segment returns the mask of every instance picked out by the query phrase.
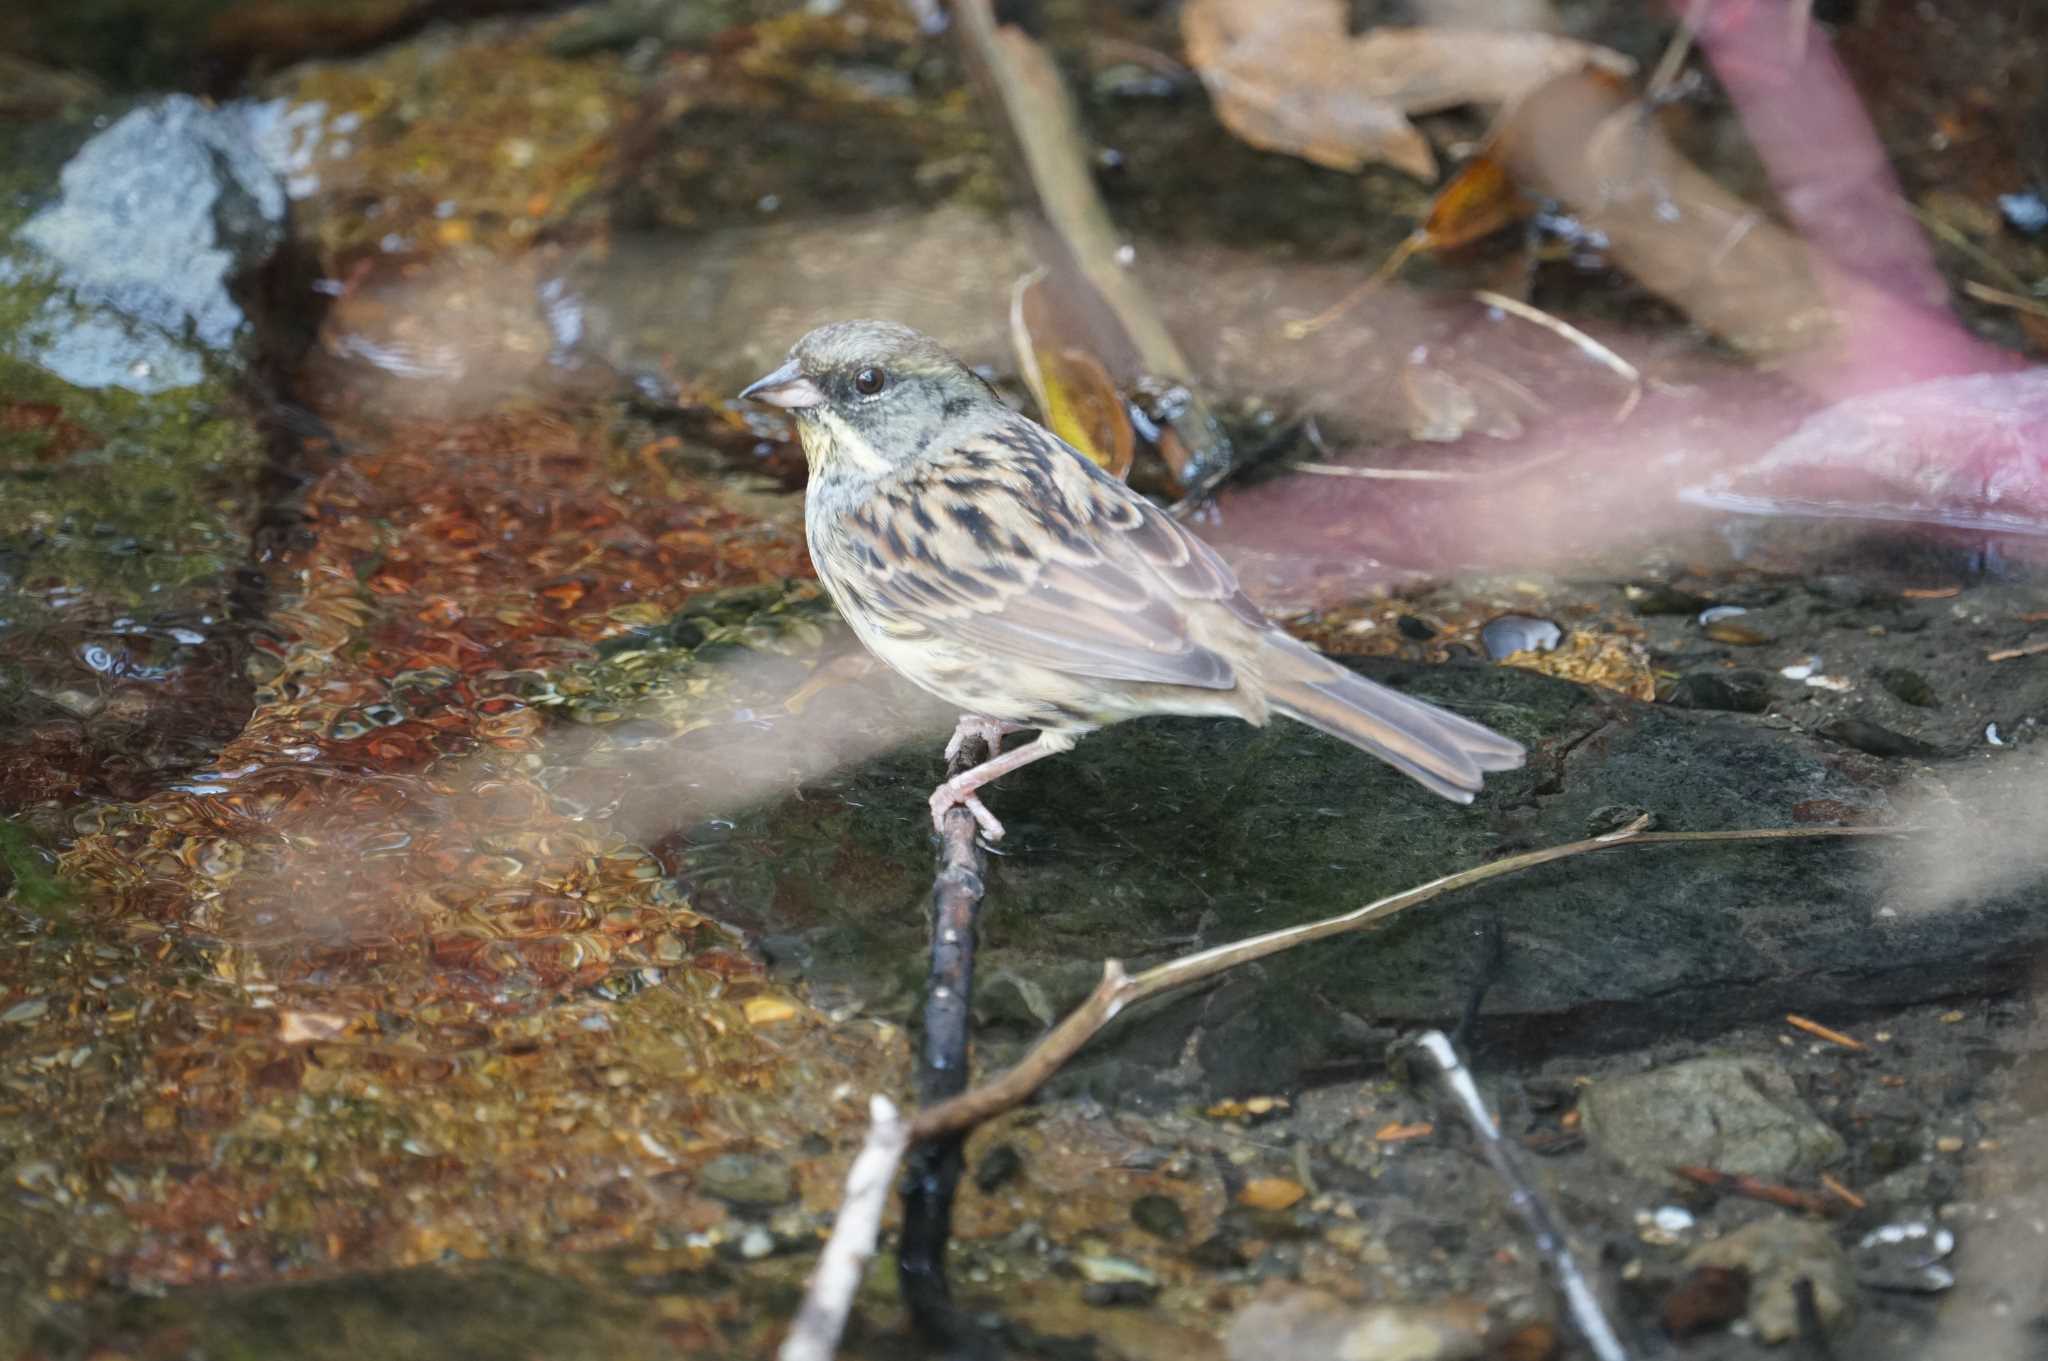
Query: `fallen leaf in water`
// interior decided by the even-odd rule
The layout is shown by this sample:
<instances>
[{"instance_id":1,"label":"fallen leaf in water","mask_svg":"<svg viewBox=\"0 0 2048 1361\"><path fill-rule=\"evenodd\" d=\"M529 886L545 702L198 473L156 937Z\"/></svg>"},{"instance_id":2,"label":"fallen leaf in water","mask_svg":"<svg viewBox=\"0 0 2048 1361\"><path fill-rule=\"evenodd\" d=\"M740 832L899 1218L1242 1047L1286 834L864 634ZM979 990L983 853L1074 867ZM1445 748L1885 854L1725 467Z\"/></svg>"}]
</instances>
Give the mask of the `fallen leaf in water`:
<instances>
[{"instance_id":1,"label":"fallen leaf in water","mask_svg":"<svg viewBox=\"0 0 2048 1361\"><path fill-rule=\"evenodd\" d=\"M1426 180L1436 177L1435 153L1407 117L1467 104L1502 104L1554 77L1590 66L1630 73L1634 63L1612 50L1544 33L1487 29L1382 27L1354 37L1347 32L1344 0L1317 0L1277 6L1266 0L1194 0L1182 10L1182 31L1190 62L1199 71L1226 126L1251 145L1292 154L1334 169L1356 171L1371 163L1387 164Z\"/></svg>"},{"instance_id":2,"label":"fallen leaf in water","mask_svg":"<svg viewBox=\"0 0 2048 1361\"><path fill-rule=\"evenodd\" d=\"M1447 251L1477 242L1528 216L1535 206L1520 192L1504 163L1490 150L1483 150L1466 160L1436 194L1420 229L1415 249Z\"/></svg>"},{"instance_id":3,"label":"fallen leaf in water","mask_svg":"<svg viewBox=\"0 0 2048 1361\"><path fill-rule=\"evenodd\" d=\"M1754 463L1681 494L1693 503L1763 514L1855 518L2028 535L2048 535L2048 367L2015 372L1945 378L1850 398L1816 413Z\"/></svg>"},{"instance_id":4,"label":"fallen leaf in water","mask_svg":"<svg viewBox=\"0 0 2048 1361\"><path fill-rule=\"evenodd\" d=\"M1100 359L1066 327L1047 295L1042 272L1021 279L1012 294L1011 340L1021 372L1049 428L1119 480L1127 477L1135 452L1135 436L1117 385Z\"/></svg>"}]
</instances>

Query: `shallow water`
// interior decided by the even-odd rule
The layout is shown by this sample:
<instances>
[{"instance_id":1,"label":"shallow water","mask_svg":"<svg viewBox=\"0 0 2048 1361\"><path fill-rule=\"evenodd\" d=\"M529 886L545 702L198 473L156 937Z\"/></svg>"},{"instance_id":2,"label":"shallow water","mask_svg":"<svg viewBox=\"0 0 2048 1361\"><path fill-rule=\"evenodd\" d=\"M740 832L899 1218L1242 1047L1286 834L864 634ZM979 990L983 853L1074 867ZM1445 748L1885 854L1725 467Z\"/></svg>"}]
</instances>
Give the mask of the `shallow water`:
<instances>
[{"instance_id":1,"label":"shallow water","mask_svg":"<svg viewBox=\"0 0 2048 1361\"><path fill-rule=\"evenodd\" d=\"M1008 286L1031 262L1005 154L952 48L897 5L576 5L535 17L335 3L305 26L254 0L158 12L137 52L97 59L72 30L0 25L0 49L80 64L106 85L11 118L0 331L17 338L56 296L84 319L192 360L172 396L60 379L17 343L0 364L0 1238L0 1345L31 1355L769 1354L835 1206L871 1091L905 1091L930 868L923 799L949 717L859 656L812 581L799 530L803 464L778 421L729 400L814 321L882 312L932 330L1015 392ZM1598 257L1531 261L1512 242L1410 271L1305 340L1284 331L1358 282L1429 206L1426 188L1386 170L1349 176L1247 149L1222 130L1179 53L1171 6L1046 6L1135 267L1253 465L1192 517L1269 608L1326 649L1395 658L1407 683L1530 741L1539 758L1472 810L1442 807L1303 731L1153 722L1103 737L1009 785L976 1018L981 1071L1013 1055L1092 984L1104 956L1146 960L1322 914L1481 859L1578 834L1609 805L1653 800L1669 815L1793 822L2027 804L2048 599L2030 559L2001 545L1755 525L1683 504L1674 493L1759 456L1819 403L1798 374L1758 370ZM1026 1165L962 1200L962 1298L1007 1318L1015 1354L1220 1355L1227 1318L1274 1279L1413 1300L1546 1299L1512 1225L1454 1148L1380 1136L1426 1119L1384 1073L1396 1028L1456 1017L1481 973L1494 985L1476 1042L1504 1083L1670 1062L1709 1040L1773 1055L1772 1017L1808 998L1911 1034L1929 1057L1803 1068L1806 1095L1852 1134L1852 1177L1873 1183L1966 1129L1981 1157L1944 1184L2022 1200L2039 1188L1994 1155L2026 1148L2027 1095L1935 1080L1947 1067L2026 1068L2030 886L2025 820L1970 863L1881 862L1956 916L1913 925L1911 967L1843 945L1884 927L1866 877L1804 878L1813 856L1608 862L1144 1011L1064 1079L1054 1100L976 1138L973 1166ZM256 145L291 202L276 239L218 243L241 322L175 335L97 286L42 275L22 224L66 186L60 167L140 93L182 72L240 103L191 117ZM2005 102L1960 100L1956 160L1927 157L1899 69L1936 94L1984 61L2017 70L2040 37L1987 17L1921 68L1896 17L1844 27L1840 44L1919 204L1958 222L2035 168L1994 151ZM1733 188L1763 183L1726 103L1704 96L1669 112L1672 136ZM1754 722L1631 707L1688 678L1760 669L1772 711ZM1629 356L1639 392L1554 334L1468 297L1527 275L1529 296ZM1811 734L1848 715L1924 737L1950 764L1908 768ZM1666 35L1623 6L1564 5L1566 25L1653 63ZM1641 606L1642 582L1750 611L1747 642ZM904 1355L904 1321L880 1270L849 1340L851 1355ZM1866 1300L1860 1355L1913 1355L1926 1322ZM1552 629L1557 648L1490 666L1485 627L1510 614ZM1665 1196L1582 1159L1564 1170L1582 1206ZM2031 279L2042 247L1993 225L1974 248ZM2015 350L2036 343L2019 313L1969 304L1968 324ZM1268 1125L1214 1103L1283 1088L1301 1108ZM1243 1198L1258 1177L1316 1184L1294 1211ZM1444 146L1476 140L1485 121L1456 111L1429 124ZM1147 1196L1180 1207L1175 1235L1133 1216ZM1134 1261L1152 1293L1088 1294ZM1498 977L1475 945L1508 921ZM1759 1354L1725 1332L1702 1355ZM1760 784L1716 779L1753 757Z\"/></svg>"}]
</instances>

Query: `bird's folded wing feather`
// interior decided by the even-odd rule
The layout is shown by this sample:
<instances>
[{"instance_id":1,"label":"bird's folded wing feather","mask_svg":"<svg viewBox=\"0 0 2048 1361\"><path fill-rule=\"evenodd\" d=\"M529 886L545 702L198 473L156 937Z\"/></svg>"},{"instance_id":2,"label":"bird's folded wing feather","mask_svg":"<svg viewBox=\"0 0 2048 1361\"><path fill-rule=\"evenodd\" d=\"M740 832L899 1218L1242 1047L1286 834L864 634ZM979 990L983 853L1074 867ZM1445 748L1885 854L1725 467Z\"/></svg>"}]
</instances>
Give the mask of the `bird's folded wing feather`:
<instances>
[{"instance_id":1,"label":"bird's folded wing feather","mask_svg":"<svg viewBox=\"0 0 2048 1361\"><path fill-rule=\"evenodd\" d=\"M1205 609L1260 629L1267 623L1214 552L1144 499L1044 431L1019 420L937 458L915 464L842 522L842 531L865 568L861 587L894 631L923 633L984 648L994 656L1084 677L1229 690L1238 679L1231 660L1193 636L1189 611Z\"/></svg>"}]
</instances>

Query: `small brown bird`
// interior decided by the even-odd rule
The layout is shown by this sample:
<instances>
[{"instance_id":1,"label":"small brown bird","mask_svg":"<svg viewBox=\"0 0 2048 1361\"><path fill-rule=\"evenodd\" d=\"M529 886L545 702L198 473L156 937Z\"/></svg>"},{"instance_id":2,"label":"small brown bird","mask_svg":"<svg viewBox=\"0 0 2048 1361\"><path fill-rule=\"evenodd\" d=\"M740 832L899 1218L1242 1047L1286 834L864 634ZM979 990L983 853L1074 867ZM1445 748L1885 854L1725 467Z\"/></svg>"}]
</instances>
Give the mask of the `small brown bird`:
<instances>
[{"instance_id":1,"label":"small brown bird","mask_svg":"<svg viewBox=\"0 0 2048 1361\"><path fill-rule=\"evenodd\" d=\"M1369 751L1444 798L1470 803L1486 772L1517 768L1525 758L1521 745L1467 719L1360 678L1290 637L1263 617L1219 557L1191 533L1038 424L1006 406L989 386L930 338L892 322L851 321L820 327L799 340L786 363L741 394L792 411L808 463L806 535L818 575L861 642L907 679L962 710L947 759L973 734L986 737L994 757L940 784L929 801L936 828L952 806L967 806L991 841L1004 830L978 797L983 785L1025 764L1070 749L1083 734L1124 719L1152 714L1231 715L1261 726L1277 711ZM1003 736L1029 728L1036 739L1003 753Z\"/></svg>"}]
</instances>

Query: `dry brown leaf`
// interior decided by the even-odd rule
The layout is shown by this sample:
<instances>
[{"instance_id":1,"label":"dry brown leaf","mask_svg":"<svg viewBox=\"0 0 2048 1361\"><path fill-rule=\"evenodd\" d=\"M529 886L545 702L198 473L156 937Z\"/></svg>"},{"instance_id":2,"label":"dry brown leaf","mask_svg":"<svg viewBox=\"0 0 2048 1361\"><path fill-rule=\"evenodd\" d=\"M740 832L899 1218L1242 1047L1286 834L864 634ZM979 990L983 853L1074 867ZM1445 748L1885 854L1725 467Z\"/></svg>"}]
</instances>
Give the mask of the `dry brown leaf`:
<instances>
[{"instance_id":1,"label":"dry brown leaf","mask_svg":"<svg viewBox=\"0 0 2048 1361\"><path fill-rule=\"evenodd\" d=\"M1182 31L1190 62L1199 71L1226 126L1251 145L1296 155L1331 168L1353 171L1378 161L1427 180L1436 177L1435 153L1407 117L1464 104L1503 104L1550 79L1589 66L1625 74L1635 70L1629 58L1605 48L1545 33L1481 29L1382 27L1354 37L1346 31L1344 0L1298 0L1284 5L1265 0L1192 0L1182 10Z\"/></svg>"},{"instance_id":2,"label":"dry brown leaf","mask_svg":"<svg viewBox=\"0 0 2048 1361\"><path fill-rule=\"evenodd\" d=\"M1488 149L1469 158L1435 196L1420 232L1422 240L1418 248L1444 252L1477 242L1528 216L1534 206L1523 196L1500 159Z\"/></svg>"},{"instance_id":3,"label":"dry brown leaf","mask_svg":"<svg viewBox=\"0 0 2048 1361\"><path fill-rule=\"evenodd\" d=\"M1013 292L1011 313L1012 343L1022 373L1046 423L1056 434L1120 480L1127 478L1135 452L1135 435L1118 388L1102 362L1049 302L1042 271L1019 281Z\"/></svg>"}]
</instances>

